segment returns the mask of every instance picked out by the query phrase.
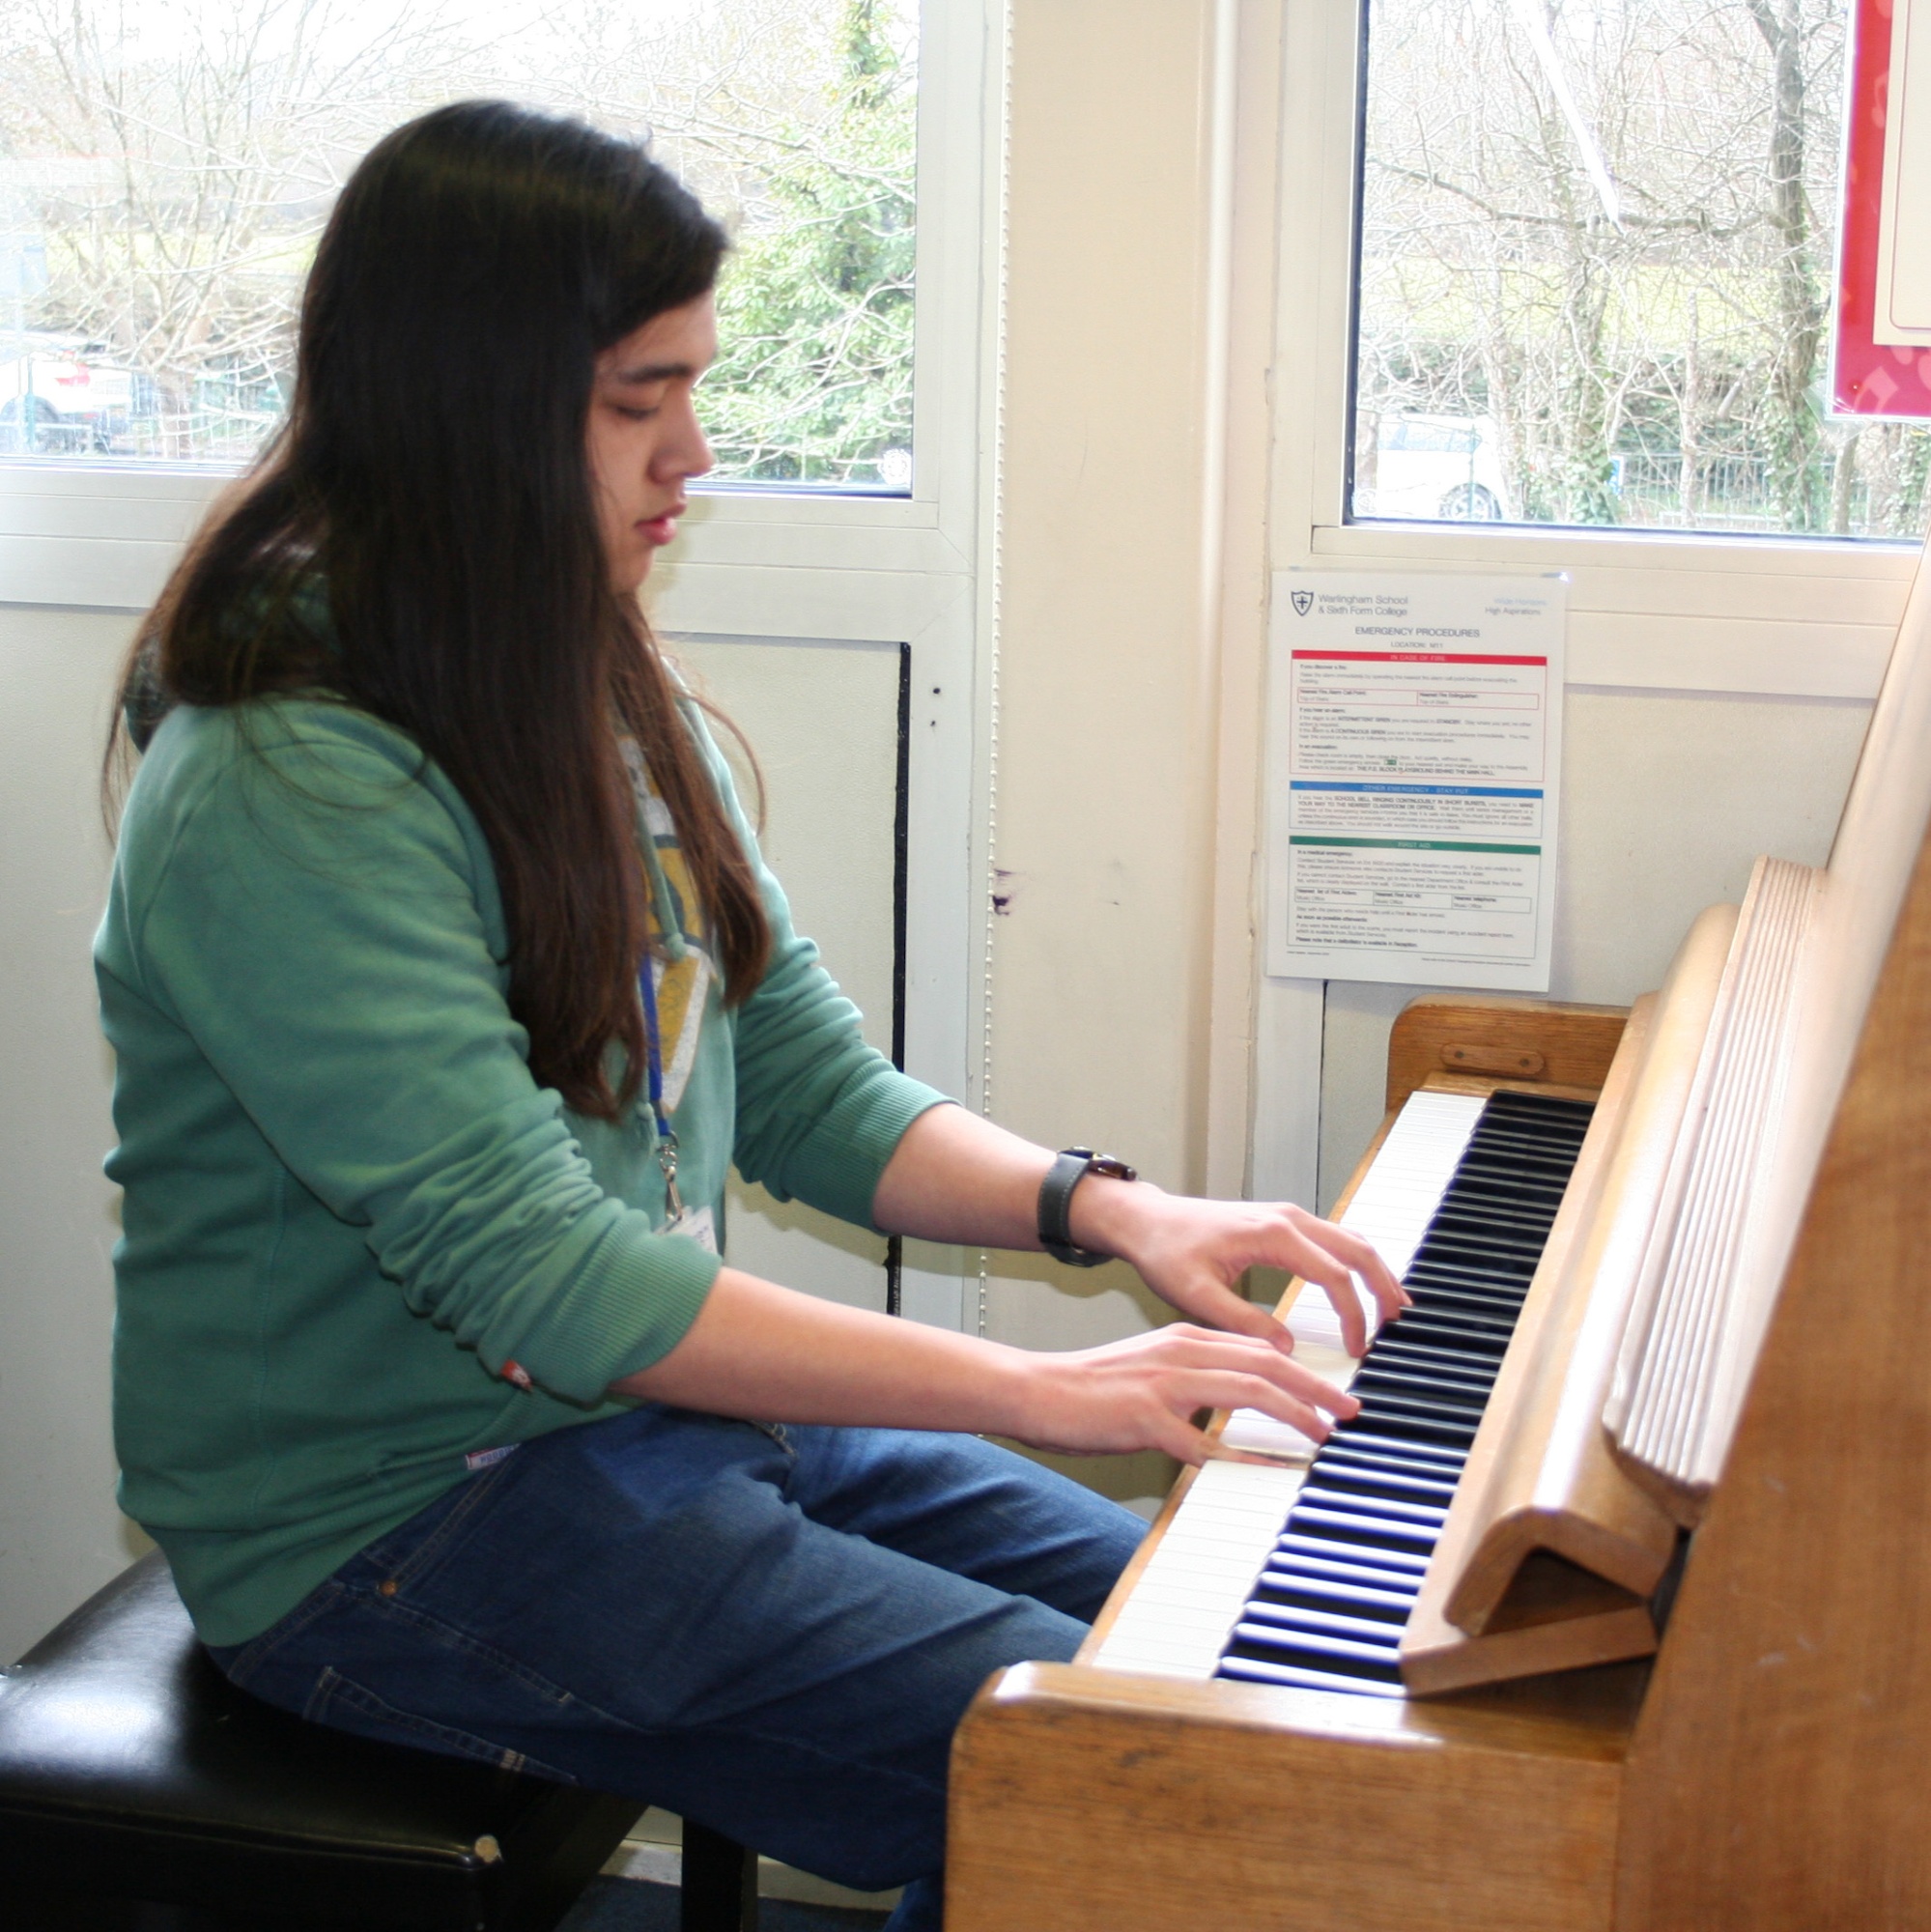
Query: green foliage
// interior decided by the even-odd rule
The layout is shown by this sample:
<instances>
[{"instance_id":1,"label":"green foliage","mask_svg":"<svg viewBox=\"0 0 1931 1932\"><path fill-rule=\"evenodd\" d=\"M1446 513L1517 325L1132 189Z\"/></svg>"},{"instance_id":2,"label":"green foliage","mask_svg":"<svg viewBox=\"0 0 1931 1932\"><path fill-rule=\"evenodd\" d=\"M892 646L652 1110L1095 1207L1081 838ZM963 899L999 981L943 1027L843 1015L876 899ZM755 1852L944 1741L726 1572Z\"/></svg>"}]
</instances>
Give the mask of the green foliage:
<instances>
[{"instance_id":1,"label":"green foliage","mask_svg":"<svg viewBox=\"0 0 1931 1932\"><path fill-rule=\"evenodd\" d=\"M719 458L719 475L744 480L869 484L904 482L885 454L911 449L916 178L916 90L914 76L881 30L878 0L846 0L839 17L834 99L808 126L801 115L772 131L757 193L720 290L721 355L703 388L704 415Z\"/></svg>"}]
</instances>

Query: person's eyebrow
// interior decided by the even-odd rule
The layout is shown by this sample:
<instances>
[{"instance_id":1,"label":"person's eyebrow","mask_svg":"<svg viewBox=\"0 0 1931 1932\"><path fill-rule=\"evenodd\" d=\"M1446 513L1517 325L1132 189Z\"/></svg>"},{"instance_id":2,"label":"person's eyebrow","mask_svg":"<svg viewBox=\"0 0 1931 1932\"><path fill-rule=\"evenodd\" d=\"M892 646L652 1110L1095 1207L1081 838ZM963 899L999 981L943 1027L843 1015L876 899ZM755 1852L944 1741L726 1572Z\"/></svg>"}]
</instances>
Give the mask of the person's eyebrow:
<instances>
[{"instance_id":1,"label":"person's eyebrow","mask_svg":"<svg viewBox=\"0 0 1931 1932\"><path fill-rule=\"evenodd\" d=\"M610 380L629 385L641 385L696 377L699 373L695 365L685 362L649 364L611 371Z\"/></svg>"}]
</instances>

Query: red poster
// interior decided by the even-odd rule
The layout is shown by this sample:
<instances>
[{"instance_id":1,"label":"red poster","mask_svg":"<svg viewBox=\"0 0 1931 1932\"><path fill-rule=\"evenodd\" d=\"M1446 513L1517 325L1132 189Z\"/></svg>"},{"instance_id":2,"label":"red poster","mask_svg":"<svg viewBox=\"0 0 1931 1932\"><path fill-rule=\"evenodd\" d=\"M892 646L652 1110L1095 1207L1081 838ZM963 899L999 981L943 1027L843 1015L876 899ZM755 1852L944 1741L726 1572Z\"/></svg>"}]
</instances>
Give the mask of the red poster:
<instances>
[{"instance_id":1,"label":"red poster","mask_svg":"<svg viewBox=\"0 0 1931 1932\"><path fill-rule=\"evenodd\" d=\"M1931 349L1880 345L1874 341L1881 201L1892 31L1892 0L1856 0L1836 308L1831 389L1834 410L1841 413L1909 419L1931 419Z\"/></svg>"}]
</instances>

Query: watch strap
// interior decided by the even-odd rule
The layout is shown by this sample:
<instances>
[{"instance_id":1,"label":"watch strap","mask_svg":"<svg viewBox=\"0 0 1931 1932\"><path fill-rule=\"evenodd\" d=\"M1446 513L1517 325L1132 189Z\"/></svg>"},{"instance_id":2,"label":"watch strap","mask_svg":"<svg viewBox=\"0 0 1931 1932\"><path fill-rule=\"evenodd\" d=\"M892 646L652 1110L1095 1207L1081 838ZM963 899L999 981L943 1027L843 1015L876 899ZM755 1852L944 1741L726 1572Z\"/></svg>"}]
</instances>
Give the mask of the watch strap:
<instances>
[{"instance_id":1,"label":"watch strap","mask_svg":"<svg viewBox=\"0 0 1931 1932\"><path fill-rule=\"evenodd\" d=\"M1069 1220L1071 1198L1079 1182L1092 1173L1130 1181L1138 1179L1137 1170L1116 1156L1101 1154L1087 1147L1074 1147L1061 1151L1041 1182L1037 1206L1037 1234L1043 1249L1063 1264L1081 1267L1097 1266L1114 1257L1078 1247L1072 1242Z\"/></svg>"}]
</instances>

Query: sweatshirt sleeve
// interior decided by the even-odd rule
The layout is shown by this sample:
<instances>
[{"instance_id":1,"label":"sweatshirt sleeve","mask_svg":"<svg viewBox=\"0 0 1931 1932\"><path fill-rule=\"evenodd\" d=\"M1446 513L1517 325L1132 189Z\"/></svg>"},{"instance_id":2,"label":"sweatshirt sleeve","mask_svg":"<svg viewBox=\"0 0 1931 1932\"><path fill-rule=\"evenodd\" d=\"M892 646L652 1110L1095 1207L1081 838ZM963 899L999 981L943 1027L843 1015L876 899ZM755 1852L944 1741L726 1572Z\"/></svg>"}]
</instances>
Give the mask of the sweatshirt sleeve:
<instances>
[{"instance_id":1,"label":"sweatshirt sleeve","mask_svg":"<svg viewBox=\"0 0 1931 1932\"><path fill-rule=\"evenodd\" d=\"M816 944L795 932L785 895L763 859L736 796L729 770L695 710L691 720L756 873L772 931L772 952L765 977L736 1015L737 1115L733 1162L746 1179L759 1182L780 1200L798 1199L857 1226L873 1227L872 1201L881 1176L905 1130L921 1115L949 1096L900 1072L862 1037L860 1013L822 966Z\"/></svg>"},{"instance_id":2,"label":"sweatshirt sleeve","mask_svg":"<svg viewBox=\"0 0 1931 1932\"><path fill-rule=\"evenodd\" d=\"M648 1216L600 1188L569 1129L558 1094L538 1087L526 1065L526 1036L507 1009L505 970L488 942L497 891L485 841L460 799L407 740L346 713L342 724L296 724L268 747L229 756L175 806L168 850L134 919L140 992L186 1032L286 1168L341 1220L365 1230L369 1250L413 1310L443 1327L497 1374L512 1360L550 1392L582 1405L599 1401L611 1381L667 1353L694 1321L721 1264L691 1240L655 1234Z\"/></svg>"}]
</instances>

